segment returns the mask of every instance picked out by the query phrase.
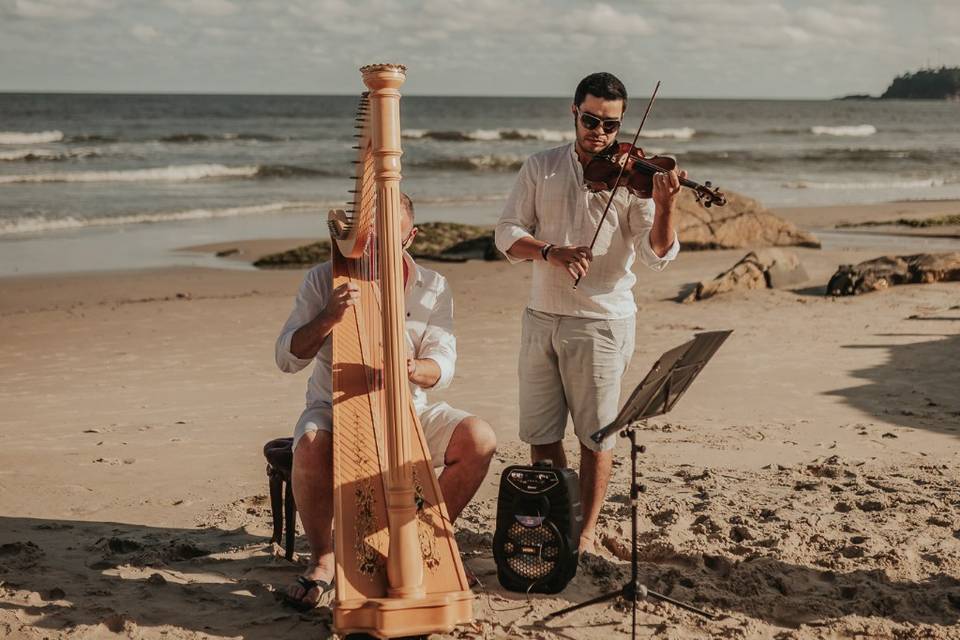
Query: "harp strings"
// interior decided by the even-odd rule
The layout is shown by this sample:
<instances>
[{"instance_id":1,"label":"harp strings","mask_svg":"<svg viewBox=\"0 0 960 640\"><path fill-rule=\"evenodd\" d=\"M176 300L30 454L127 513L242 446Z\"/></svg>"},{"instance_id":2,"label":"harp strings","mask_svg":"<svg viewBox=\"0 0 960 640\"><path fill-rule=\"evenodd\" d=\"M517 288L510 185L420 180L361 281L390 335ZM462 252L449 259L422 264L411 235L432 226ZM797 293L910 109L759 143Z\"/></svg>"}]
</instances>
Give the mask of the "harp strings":
<instances>
[{"instance_id":1,"label":"harp strings","mask_svg":"<svg viewBox=\"0 0 960 640\"><path fill-rule=\"evenodd\" d=\"M372 151L369 101L365 93L361 98L356 118L357 157L354 163L354 186L348 214L348 234L354 234L363 244L362 252L356 259L344 258L349 279L359 287L360 299L355 308L359 354L356 364L363 368L360 379L366 382L368 403L363 412L369 411L369 422L365 417L350 427L352 445L342 452L343 460L350 460L357 489L350 498L356 501L357 510L366 517L358 519L358 538L354 543L363 572L378 572L382 567L377 558L383 558L387 548L385 515L382 511L385 505L378 506L374 486L383 473L386 402L384 389L382 325L380 291L380 262L377 241L377 195L374 160Z\"/></svg>"},{"instance_id":2,"label":"harp strings","mask_svg":"<svg viewBox=\"0 0 960 640\"><path fill-rule=\"evenodd\" d=\"M370 230L362 255L351 265L361 283L361 298L358 311L362 318L360 329L367 382L371 404L371 415L378 448L383 452L383 422L386 411L386 399L383 393L384 384L383 361L383 333L380 294L380 262L377 242L378 230L378 211L374 161L370 142L369 107L366 94L362 98L358 120L363 127L360 139L357 167L356 187L354 191L354 225L367 224Z\"/></svg>"}]
</instances>

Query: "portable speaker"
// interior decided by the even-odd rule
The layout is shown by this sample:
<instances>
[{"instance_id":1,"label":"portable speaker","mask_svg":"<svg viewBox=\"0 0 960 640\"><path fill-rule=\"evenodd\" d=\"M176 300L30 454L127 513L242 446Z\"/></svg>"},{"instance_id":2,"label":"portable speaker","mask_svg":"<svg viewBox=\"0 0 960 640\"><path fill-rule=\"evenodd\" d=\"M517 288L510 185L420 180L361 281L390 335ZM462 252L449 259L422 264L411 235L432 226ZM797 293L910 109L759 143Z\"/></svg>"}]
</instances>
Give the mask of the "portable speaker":
<instances>
[{"instance_id":1,"label":"portable speaker","mask_svg":"<svg viewBox=\"0 0 960 640\"><path fill-rule=\"evenodd\" d=\"M497 566L499 583L507 590L522 592L556 593L562 591L576 573L578 562L578 549L582 523L578 476L572 469L555 469L550 461L541 461L532 466L509 466L502 473L498 499L496 530L493 543L493 554Z\"/></svg>"}]
</instances>

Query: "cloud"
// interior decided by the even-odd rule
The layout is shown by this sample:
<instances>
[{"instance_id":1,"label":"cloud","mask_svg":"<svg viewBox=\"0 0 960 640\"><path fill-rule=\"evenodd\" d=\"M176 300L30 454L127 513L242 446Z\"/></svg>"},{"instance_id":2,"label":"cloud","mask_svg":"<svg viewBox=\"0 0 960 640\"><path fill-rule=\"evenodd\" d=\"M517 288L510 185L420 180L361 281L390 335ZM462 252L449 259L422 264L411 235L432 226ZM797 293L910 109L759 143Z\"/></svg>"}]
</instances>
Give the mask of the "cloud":
<instances>
[{"instance_id":1,"label":"cloud","mask_svg":"<svg viewBox=\"0 0 960 640\"><path fill-rule=\"evenodd\" d=\"M156 41L160 35L158 31L152 26L141 24L137 24L130 28L130 33L138 40L144 43L150 43Z\"/></svg>"},{"instance_id":2,"label":"cloud","mask_svg":"<svg viewBox=\"0 0 960 640\"><path fill-rule=\"evenodd\" d=\"M13 13L19 17L28 18L40 18L69 20L80 19L88 17L113 6L113 0L15 0L13 7Z\"/></svg>"},{"instance_id":3,"label":"cloud","mask_svg":"<svg viewBox=\"0 0 960 640\"><path fill-rule=\"evenodd\" d=\"M910 6L900 0L672 0L658 3L606 0L591 4L575 0L161 0L0 0L0 86L55 90L59 87L120 90L142 86L143 69L169 68L168 83L155 90L183 90L199 86L213 91L342 92L356 84L356 66L376 60L393 60L410 65L408 91L418 93L566 95L579 77L602 68L616 73L633 89L662 77L665 96L827 96L859 91L881 91L894 76L929 61L955 65L960 56L960 0L925 0ZM159 42L166 45L160 57L154 48Z\"/></svg>"},{"instance_id":4,"label":"cloud","mask_svg":"<svg viewBox=\"0 0 960 640\"><path fill-rule=\"evenodd\" d=\"M234 13L238 10L236 5L230 0L166 0L166 4L177 11L184 14L215 17L219 17L229 15Z\"/></svg>"},{"instance_id":5,"label":"cloud","mask_svg":"<svg viewBox=\"0 0 960 640\"><path fill-rule=\"evenodd\" d=\"M848 38L866 36L877 36L884 30L879 21L882 16L882 10L878 7L845 7L840 5L828 8L820 7L806 7L800 10L795 17L795 21L807 28L810 32L823 34L832 37Z\"/></svg>"},{"instance_id":6,"label":"cloud","mask_svg":"<svg viewBox=\"0 0 960 640\"><path fill-rule=\"evenodd\" d=\"M651 33L652 29L650 24L643 16L636 13L625 12L604 3L579 8L559 19L559 24L571 31L586 31L596 35L611 34L639 36Z\"/></svg>"},{"instance_id":7,"label":"cloud","mask_svg":"<svg viewBox=\"0 0 960 640\"><path fill-rule=\"evenodd\" d=\"M221 39L225 38L228 34L226 30L222 28L218 27L204 27L203 30L204 35L214 38Z\"/></svg>"}]
</instances>

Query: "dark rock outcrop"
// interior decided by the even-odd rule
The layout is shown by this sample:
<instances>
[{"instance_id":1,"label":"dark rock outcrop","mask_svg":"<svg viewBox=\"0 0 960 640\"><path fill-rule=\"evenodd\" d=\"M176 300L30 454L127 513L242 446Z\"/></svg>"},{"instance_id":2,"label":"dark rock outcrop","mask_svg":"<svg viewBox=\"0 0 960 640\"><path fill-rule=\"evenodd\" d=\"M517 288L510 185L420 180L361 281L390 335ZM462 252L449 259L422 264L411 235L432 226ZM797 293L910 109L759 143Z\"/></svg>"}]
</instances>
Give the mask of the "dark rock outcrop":
<instances>
[{"instance_id":1,"label":"dark rock outcrop","mask_svg":"<svg viewBox=\"0 0 960 640\"><path fill-rule=\"evenodd\" d=\"M929 283L943 281L960 281L960 252L936 254L920 254L905 256L885 256L853 265L841 265L827 284L826 296L855 295L888 288L898 284Z\"/></svg>"},{"instance_id":2,"label":"dark rock outcrop","mask_svg":"<svg viewBox=\"0 0 960 640\"><path fill-rule=\"evenodd\" d=\"M821 244L815 237L773 214L757 201L735 193L727 192L727 206L705 209L697 203L690 190L681 191L674 220L681 246L686 250L728 249L797 246L819 248ZM443 222L430 222L417 225L420 231L410 250L413 257L459 262L471 259L499 260L504 258L495 246L493 239L493 227ZM267 268L295 268L312 265L330 258L330 241L324 240L288 251L266 256L255 262L255 266Z\"/></svg>"}]
</instances>

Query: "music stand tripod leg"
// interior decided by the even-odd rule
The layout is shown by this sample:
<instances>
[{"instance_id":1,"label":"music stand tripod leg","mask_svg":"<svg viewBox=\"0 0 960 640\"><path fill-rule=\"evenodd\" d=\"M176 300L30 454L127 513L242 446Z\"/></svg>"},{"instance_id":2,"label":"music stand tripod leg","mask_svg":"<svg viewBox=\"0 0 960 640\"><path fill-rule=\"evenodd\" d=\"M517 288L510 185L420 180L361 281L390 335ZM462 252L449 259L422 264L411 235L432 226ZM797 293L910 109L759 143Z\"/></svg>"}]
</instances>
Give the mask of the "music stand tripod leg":
<instances>
[{"instance_id":1,"label":"music stand tripod leg","mask_svg":"<svg viewBox=\"0 0 960 640\"><path fill-rule=\"evenodd\" d=\"M636 544L638 529L638 495L646 489L636 480L639 476L638 467L638 453L645 453L645 446L636 444L636 436L632 425L622 431L620 435L630 440L631 454L631 487L630 491L631 513L631 538L632 542L631 559L631 579L618 590L606 593L585 601L551 613L543 618L544 622L589 606L621 597L632 602L632 615L633 626L635 630L637 601L648 593L646 587L639 584L638 573L638 562Z\"/></svg>"},{"instance_id":2,"label":"music stand tripod leg","mask_svg":"<svg viewBox=\"0 0 960 640\"><path fill-rule=\"evenodd\" d=\"M636 430L640 423L631 423L619 434L629 439L631 454L631 486L630 491L631 513L631 578L618 590L606 593L580 603L553 612L544 617L542 621L545 622L589 606L621 597L631 603L632 623L631 627L632 631L631 637L635 640L636 631L637 602L649 596L713 620L715 615L694 606L674 599L651 590L639 582L637 546L639 515L639 494L645 492L645 486L638 480L642 476L638 468L638 454L646 452L646 447L636 443Z\"/></svg>"},{"instance_id":3,"label":"music stand tripod leg","mask_svg":"<svg viewBox=\"0 0 960 640\"><path fill-rule=\"evenodd\" d=\"M669 412L709 360L733 331L712 331L698 334L690 341L664 353L632 393L614 421L590 436L597 443L617 432L631 441L631 578L619 590L601 595L587 601L556 611L544 617L546 621L585 607L619 597L629 598L632 603L633 624L632 637L636 639L636 604L638 599L648 597L663 601L710 619L715 619L714 615L696 607L650 590L639 583L637 550L638 520L638 494L646 489L639 482L637 454L645 452L645 447L636 445L636 429L646 419Z\"/></svg>"}]
</instances>

